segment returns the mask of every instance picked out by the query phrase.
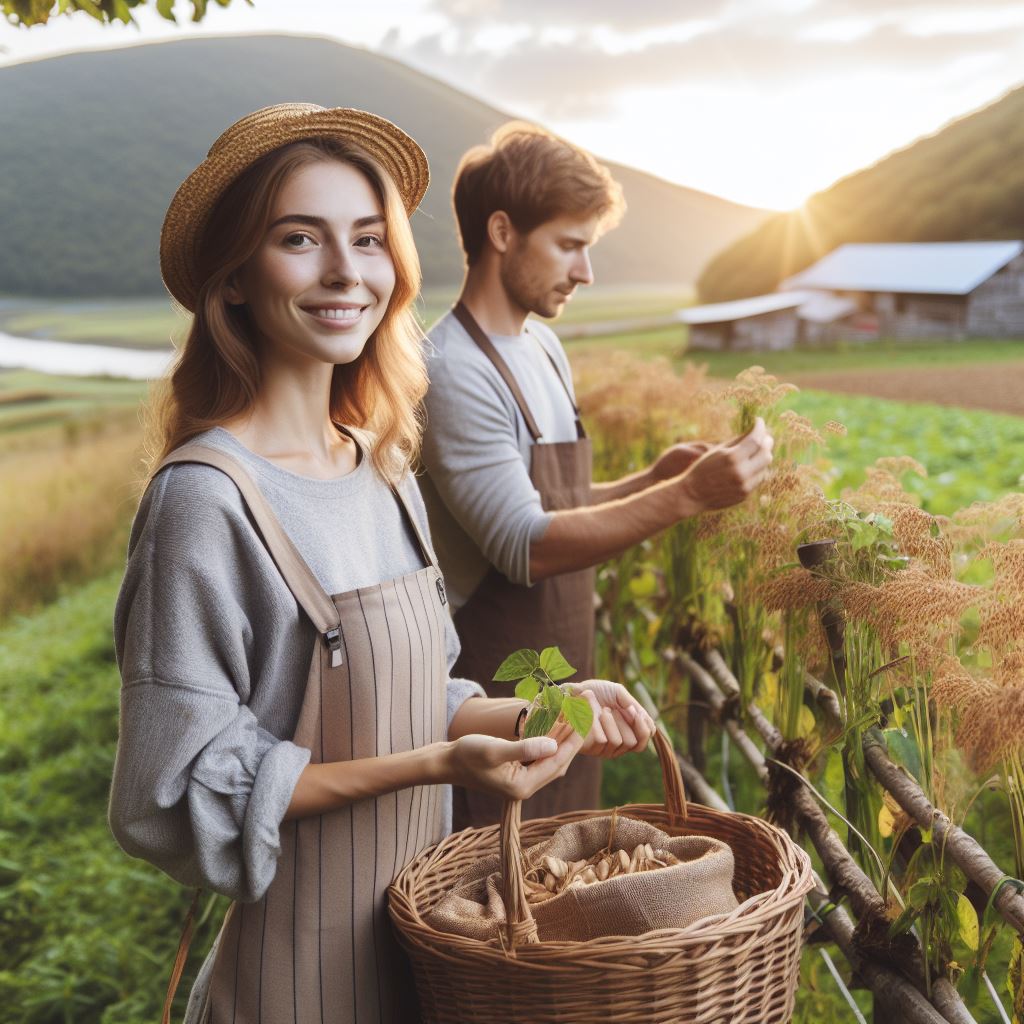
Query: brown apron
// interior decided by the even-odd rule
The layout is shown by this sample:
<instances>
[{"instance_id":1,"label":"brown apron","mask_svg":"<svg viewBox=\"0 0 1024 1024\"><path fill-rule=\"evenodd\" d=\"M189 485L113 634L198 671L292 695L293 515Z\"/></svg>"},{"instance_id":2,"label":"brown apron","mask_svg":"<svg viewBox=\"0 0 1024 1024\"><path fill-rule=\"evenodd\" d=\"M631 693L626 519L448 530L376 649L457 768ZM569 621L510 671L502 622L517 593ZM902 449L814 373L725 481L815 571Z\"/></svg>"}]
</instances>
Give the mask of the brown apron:
<instances>
[{"instance_id":1,"label":"brown apron","mask_svg":"<svg viewBox=\"0 0 1024 1024\"><path fill-rule=\"evenodd\" d=\"M411 970L392 933L385 906L387 885L420 851L443 838L442 789L436 786L420 786L360 801L330 813L283 822L280 832L281 852L272 884L258 903L233 903L224 921L202 1019L211 1024L409 1024L419 1019ZM447 612L441 574L415 518L397 487L393 489L419 544L426 568L389 581L331 597L325 593L245 469L227 454L208 448L192 445L172 453L163 463L198 462L220 469L235 482L287 586L318 630L294 742L311 750L313 764L381 756L447 739L445 620Z\"/></svg>"},{"instance_id":2,"label":"brown apron","mask_svg":"<svg viewBox=\"0 0 1024 1024\"><path fill-rule=\"evenodd\" d=\"M574 680L581 681L594 676L594 595L596 572L594 568L552 576L529 587L513 583L493 566L454 617L462 649L452 675L479 681L490 697L510 697L514 693L510 684L489 682L503 659L517 649L557 646L577 670ZM465 306L459 302L452 312L502 376L521 412L532 439L530 477L546 512L576 508L591 504L592 449L568 387L551 358L553 368L574 408L578 439L571 442L541 443L543 439L526 401L508 365ZM563 778L554 780L522 805L523 820L600 807L601 762L596 758L576 757ZM495 824L501 819L502 799L456 786L453 790L453 830Z\"/></svg>"}]
</instances>

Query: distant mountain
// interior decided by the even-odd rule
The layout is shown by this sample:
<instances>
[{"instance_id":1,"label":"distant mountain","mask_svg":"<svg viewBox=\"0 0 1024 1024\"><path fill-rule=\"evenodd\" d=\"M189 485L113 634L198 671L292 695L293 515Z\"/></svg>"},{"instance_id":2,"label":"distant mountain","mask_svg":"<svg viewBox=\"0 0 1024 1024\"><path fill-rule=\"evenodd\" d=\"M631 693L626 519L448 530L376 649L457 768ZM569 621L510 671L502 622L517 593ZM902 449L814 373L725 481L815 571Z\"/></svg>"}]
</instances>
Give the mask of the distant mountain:
<instances>
[{"instance_id":1,"label":"distant mountain","mask_svg":"<svg viewBox=\"0 0 1024 1024\"><path fill-rule=\"evenodd\" d=\"M812 196L800 211L774 215L712 259L699 278L698 287L702 302L724 301L772 291L780 281L801 270L841 244L849 242L893 242L1024 239L1024 88L1018 88L986 108L958 119L931 136L925 137Z\"/></svg>"},{"instance_id":2,"label":"distant mountain","mask_svg":"<svg viewBox=\"0 0 1024 1024\"><path fill-rule=\"evenodd\" d=\"M295 100L366 108L393 120L417 138L430 158L433 182L414 224L427 284L455 286L462 267L448 198L458 157L471 145L484 141L508 116L432 78L382 56L324 39L286 36L241 36L232 38L205 38L62 56L0 68L0 294L125 296L161 292L156 253L161 219L175 187L200 160L217 135L239 116L270 103ZM623 224L595 249L595 271L603 284L690 284L710 255L761 222L766 213L679 186L626 167L610 165L624 186L630 209Z\"/></svg>"}]
</instances>

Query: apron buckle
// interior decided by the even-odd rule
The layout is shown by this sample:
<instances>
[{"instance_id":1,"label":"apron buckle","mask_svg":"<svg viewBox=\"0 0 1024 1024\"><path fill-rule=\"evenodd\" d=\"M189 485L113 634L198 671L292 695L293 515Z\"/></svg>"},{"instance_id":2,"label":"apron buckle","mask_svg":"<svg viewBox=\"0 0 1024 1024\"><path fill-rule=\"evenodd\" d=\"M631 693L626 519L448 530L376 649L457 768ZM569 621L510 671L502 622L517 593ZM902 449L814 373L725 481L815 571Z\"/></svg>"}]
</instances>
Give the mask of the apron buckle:
<instances>
[{"instance_id":1,"label":"apron buckle","mask_svg":"<svg viewBox=\"0 0 1024 1024\"><path fill-rule=\"evenodd\" d=\"M343 664L342 643L340 632L340 628L332 628L323 634L324 641L331 653L330 664L331 668L337 668Z\"/></svg>"},{"instance_id":2,"label":"apron buckle","mask_svg":"<svg viewBox=\"0 0 1024 1024\"><path fill-rule=\"evenodd\" d=\"M447 599L446 590L443 577L439 575L436 579L436 586L439 596L442 607L447 604Z\"/></svg>"}]
</instances>

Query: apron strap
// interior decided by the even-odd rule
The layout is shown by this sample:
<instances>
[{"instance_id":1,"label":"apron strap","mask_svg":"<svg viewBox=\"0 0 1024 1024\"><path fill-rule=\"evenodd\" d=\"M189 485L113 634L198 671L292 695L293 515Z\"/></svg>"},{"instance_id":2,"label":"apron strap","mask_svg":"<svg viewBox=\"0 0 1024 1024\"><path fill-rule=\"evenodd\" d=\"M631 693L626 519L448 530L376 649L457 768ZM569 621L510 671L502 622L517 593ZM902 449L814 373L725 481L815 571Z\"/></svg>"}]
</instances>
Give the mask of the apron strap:
<instances>
[{"instance_id":1,"label":"apron strap","mask_svg":"<svg viewBox=\"0 0 1024 1024\"><path fill-rule=\"evenodd\" d=\"M333 638L337 638L340 621L339 613L332 599L326 593L284 529L265 498L248 472L235 458L219 450L200 445L189 445L171 452L157 467L154 476L167 466L180 463L196 463L208 465L221 471L235 483L256 523L267 549L294 597L334 652Z\"/></svg>"},{"instance_id":2,"label":"apron strap","mask_svg":"<svg viewBox=\"0 0 1024 1024\"><path fill-rule=\"evenodd\" d=\"M399 505L403 510L416 538L423 560L426 565L438 568L436 558L406 497L402 492L400 486L396 484L390 484L391 489Z\"/></svg>"},{"instance_id":3,"label":"apron strap","mask_svg":"<svg viewBox=\"0 0 1024 1024\"><path fill-rule=\"evenodd\" d=\"M510 369L488 336L482 329L464 304L460 301L453 307L453 314L477 345L491 361L508 387L522 415L534 443L540 442L542 438L541 433L518 384Z\"/></svg>"},{"instance_id":4,"label":"apron strap","mask_svg":"<svg viewBox=\"0 0 1024 1024\"><path fill-rule=\"evenodd\" d=\"M388 480L388 485L399 507L403 511L416 539L425 565L437 567L436 559L432 548L423 532L411 506L402 492L399 485ZM370 458L370 454L365 446L364 441L357 431L336 423L335 426L349 437L356 445L360 452L360 458Z\"/></svg>"},{"instance_id":5,"label":"apron strap","mask_svg":"<svg viewBox=\"0 0 1024 1024\"><path fill-rule=\"evenodd\" d=\"M527 323L525 330L535 341L550 361L555 373L565 392L573 409L578 440L587 436L583 425L578 405L552 354L538 337L531 332Z\"/></svg>"}]
</instances>

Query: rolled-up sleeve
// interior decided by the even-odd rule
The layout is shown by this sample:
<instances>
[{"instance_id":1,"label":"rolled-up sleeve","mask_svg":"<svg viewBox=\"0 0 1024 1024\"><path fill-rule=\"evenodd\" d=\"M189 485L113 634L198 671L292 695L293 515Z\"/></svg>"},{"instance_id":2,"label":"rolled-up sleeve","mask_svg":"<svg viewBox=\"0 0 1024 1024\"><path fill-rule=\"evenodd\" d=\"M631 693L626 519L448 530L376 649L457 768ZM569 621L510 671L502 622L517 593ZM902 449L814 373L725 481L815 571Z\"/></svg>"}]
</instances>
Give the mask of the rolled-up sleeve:
<instances>
[{"instance_id":1,"label":"rolled-up sleeve","mask_svg":"<svg viewBox=\"0 0 1024 1024\"><path fill-rule=\"evenodd\" d=\"M531 542L542 537L552 516L543 510L540 496L532 482L516 434L516 411L510 397L503 394L499 378L483 360L462 361L456 369L444 356L436 356L429 362L431 382L426 401L428 423L421 459L441 500L484 557L512 582L530 585L529 560Z\"/></svg>"},{"instance_id":2,"label":"rolled-up sleeve","mask_svg":"<svg viewBox=\"0 0 1024 1024\"><path fill-rule=\"evenodd\" d=\"M114 836L126 853L149 861L183 884L207 887L242 901L259 900L272 880L280 852L279 829L299 776L310 760L310 751L261 730L250 710L223 694L154 680L139 680L124 686L121 704L121 733L109 817Z\"/></svg>"},{"instance_id":3,"label":"rolled-up sleeve","mask_svg":"<svg viewBox=\"0 0 1024 1024\"><path fill-rule=\"evenodd\" d=\"M143 502L133 530L128 565L115 613L115 641L122 678L119 739L109 807L109 823L116 840L128 854L147 860L183 884L206 887L242 901L259 900L273 879L280 850L279 827L310 752L263 729L246 703L251 687L252 628L244 604L244 549L251 531L239 509L238 522L232 522L233 510L197 500L189 487L178 486L166 494L168 474L197 472L197 467L175 467L156 480Z\"/></svg>"}]
</instances>

